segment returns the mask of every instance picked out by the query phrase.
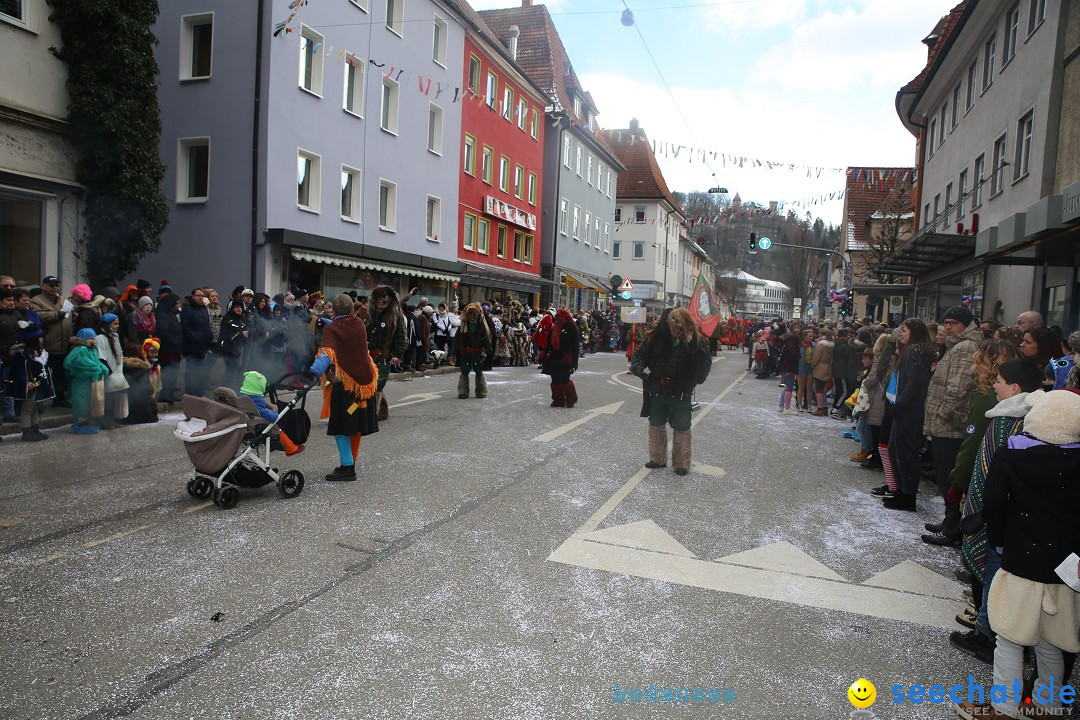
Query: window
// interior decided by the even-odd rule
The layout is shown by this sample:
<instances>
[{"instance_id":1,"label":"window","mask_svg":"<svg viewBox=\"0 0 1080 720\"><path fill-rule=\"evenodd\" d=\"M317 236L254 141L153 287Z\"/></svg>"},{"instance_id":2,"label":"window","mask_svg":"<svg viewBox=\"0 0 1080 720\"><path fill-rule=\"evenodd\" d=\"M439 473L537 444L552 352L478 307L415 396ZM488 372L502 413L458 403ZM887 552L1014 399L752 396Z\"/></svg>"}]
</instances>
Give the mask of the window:
<instances>
[{"instance_id":1,"label":"window","mask_svg":"<svg viewBox=\"0 0 1080 720\"><path fill-rule=\"evenodd\" d=\"M507 244L508 230L505 225L499 225L497 229L497 257L504 258L507 256Z\"/></svg>"},{"instance_id":2,"label":"window","mask_svg":"<svg viewBox=\"0 0 1080 720\"><path fill-rule=\"evenodd\" d=\"M475 146L476 142L473 136L466 134L464 144L463 161L464 171L470 175L475 176Z\"/></svg>"},{"instance_id":3,"label":"window","mask_svg":"<svg viewBox=\"0 0 1080 720\"><path fill-rule=\"evenodd\" d=\"M528 120L528 106L526 98L519 98L517 106L517 125L520 130L525 131Z\"/></svg>"},{"instance_id":4,"label":"window","mask_svg":"<svg viewBox=\"0 0 1080 720\"><path fill-rule=\"evenodd\" d=\"M492 183L493 161L493 149L489 146L485 145L483 148L481 164L482 181L490 185Z\"/></svg>"},{"instance_id":5,"label":"window","mask_svg":"<svg viewBox=\"0 0 1080 720\"><path fill-rule=\"evenodd\" d=\"M299 85L305 90L321 97L322 90L324 55L323 49L324 37L307 26L302 26L301 32L300 55L300 72Z\"/></svg>"},{"instance_id":6,"label":"window","mask_svg":"<svg viewBox=\"0 0 1080 720\"><path fill-rule=\"evenodd\" d=\"M320 193L321 159L319 155L302 150L298 150L297 181L297 203L301 209L318 213L320 206Z\"/></svg>"},{"instance_id":7,"label":"window","mask_svg":"<svg viewBox=\"0 0 1080 720\"><path fill-rule=\"evenodd\" d=\"M586 246L591 244L592 215L591 212L587 211L586 210L584 218L584 242Z\"/></svg>"},{"instance_id":8,"label":"window","mask_svg":"<svg viewBox=\"0 0 1080 720\"><path fill-rule=\"evenodd\" d=\"M598 158L597 165L597 176L596 185L599 192L603 193L603 184L604 172L605 168L601 161Z\"/></svg>"},{"instance_id":9,"label":"window","mask_svg":"<svg viewBox=\"0 0 1080 720\"><path fill-rule=\"evenodd\" d=\"M609 168L606 175L606 196L611 199L612 196L612 170Z\"/></svg>"},{"instance_id":10,"label":"window","mask_svg":"<svg viewBox=\"0 0 1080 720\"><path fill-rule=\"evenodd\" d=\"M560 216L559 225L561 235L567 235L568 217L569 212L568 209L568 202L564 197L560 201Z\"/></svg>"},{"instance_id":11,"label":"window","mask_svg":"<svg viewBox=\"0 0 1080 720\"><path fill-rule=\"evenodd\" d=\"M504 83L502 109L502 117L508 121L512 121L512 117L514 101L514 92L508 83Z\"/></svg>"},{"instance_id":12,"label":"window","mask_svg":"<svg viewBox=\"0 0 1080 720\"><path fill-rule=\"evenodd\" d=\"M481 68L481 60L476 56L470 53L469 62L468 88L474 95L478 94L479 83Z\"/></svg>"},{"instance_id":13,"label":"window","mask_svg":"<svg viewBox=\"0 0 1080 720\"><path fill-rule=\"evenodd\" d=\"M992 83L995 70L996 56L996 31L986 43L984 49L983 76L983 85L982 85L984 92Z\"/></svg>"},{"instance_id":14,"label":"window","mask_svg":"<svg viewBox=\"0 0 1080 720\"><path fill-rule=\"evenodd\" d=\"M613 259L621 259L621 242L615 242L612 248L612 255Z\"/></svg>"},{"instance_id":15,"label":"window","mask_svg":"<svg viewBox=\"0 0 1080 720\"><path fill-rule=\"evenodd\" d=\"M966 196L968 189L968 170L966 169L960 173L958 184L957 211L957 218L958 220L964 217L965 211Z\"/></svg>"},{"instance_id":16,"label":"window","mask_svg":"<svg viewBox=\"0 0 1080 720\"><path fill-rule=\"evenodd\" d=\"M976 88L978 68L977 59L971 63L968 69L966 106L966 110L970 110L973 106L976 95Z\"/></svg>"},{"instance_id":17,"label":"window","mask_svg":"<svg viewBox=\"0 0 1080 720\"><path fill-rule=\"evenodd\" d=\"M563 144L563 163L565 167L569 169L571 166L571 141L569 136L565 136Z\"/></svg>"},{"instance_id":18,"label":"window","mask_svg":"<svg viewBox=\"0 0 1080 720\"><path fill-rule=\"evenodd\" d=\"M940 113L940 120L939 124L940 130L940 134L939 145L943 145L946 138L948 102L946 102L942 107Z\"/></svg>"},{"instance_id":19,"label":"window","mask_svg":"<svg viewBox=\"0 0 1080 720\"><path fill-rule=\"evenodd\" d=\"M924 208L923 221L924 228L930 223L932 219L930 213L930 204L927 202Z\"/></svg>"},{"instance_id":20,"label":"window","mask_svg":"<svg viewBox=\"0 0 1080 720\"><path fill-rule=\"evenodd\" d=\"M524 190L524 168L520 165L515 165L514 182L514 194L517 199L522 199Z\"/></svg>"},{"instance_id":21,"label":"window","mask_svg":"<svg viewBox=\"0 0 1080 720\"><path fill-rule=\"evenodd\" d=\"M208 198L210 141L209 136L199 138L180 138L179 143L177 165L177 202L202 202Z\"/></svg>"},{"instance_id":22,"label":"window","mask_svg":"<svg viewBox=\"0 0 1080 720\"><path fill-rule=\"evenodd\" d=\"M181 41L180 80L185 80L210 78L212 65L213 13L182 16ZM25 17L20 0L0 0L0 13L21 19Z\"/></svg>"},{"instance_id":23,"label":"window","mask_svg":"<svg viewBox=\"0 0 1080 720\"><path fill-rule=\"evenodd\" d=\"M476 247L477 252L484 254L489 254L490 228L490 221L484 218L478 218L476 224L477 228Z\"/></svg>"},{"instance_id":24,"label":"window","mask_svg":"<svg viewBox=\"0 0 1080 720\"><path fill-rule=\"evenodd\" d=\"M593 235L595 248L599 251L602 247L602 237L601 233L602 229L602 221L598 214L594 219L594 233Z\"/></svg>"},{"instance_id":25,"label":"window","mask_svg":"<svg viewBox=\"0 0 1080 720\"><path fill-rule=\"evenodd\" d=\"M400 36L403 36L403 8L404 0L387 0L386 11L386 28Z\"/></svg>"},{"instance_id":26,"label":"window","mask_svg":"<svg viewBox=\"0 0 1080 720\"><path fill-rule=\"evenodd\" d=\"M616 207L614 213L614 221L617 223L621 222L622 218L622 207Z\"/></svg>"},{"instance_id":27,"label":"window","mask_svg":"<svg viewBox=\"0 0 1080 720\"><path fill-rule=\"evenodd\" d=\"M1007 136L1004 134L995 141L992 159L991 186L990 197L992 198L1002 192L1004 185L1004 167L1006 162L1007 142Z\"/></svg>"},{"instance_id":28,"label":"window","mask_svg":"<svg viewBox=\"0 0 1080 720\"><path fill-rule=\"evenodd\" d=\"M575 205L573 213L573 231L572 235L575 240L580 240L580 216L581 210L580 206Z\"/></svg>"},{"instance_id":29,"label":"window","mask_svg":"<svg viewBox=\"0 0 1080 720\"><path fill-rule=\"evenodd\" d=\"M958 83L953 91L952 104L951 129L954 130L958 127L960 100L961 102L962 83Z\"/></svg>"},{"instance_id":30,"label":"window","mask_svg":"<svg viewBox=\"0 0 1080 720\"><path fill-rule=\"evenodd\" d=\"M583 173L583 149L581 145L577 145L576 148L576 166L575 164L576 173L580 178Z\"/></svg>"},{"instance_id":31,"label":"window","mask_svg":"<svg viewBox=\"0 0 1080 720\"><path fill-rule=\"evenodd\" d=\"M341 165L341 219L352 222L361 222L362 212L361 198L362 186L362 172L358 169Z\"/></svg>"},{"instance_id":32,"label":"window","mask_svg":"<svg viewBox=\"0 0 1080 720\"><path fill-rule=\"evenodd\" d=\"M937 145L936 141L937 127L937 119L935 118L930 121L928 132L928 158L933 158Z\"/></svg>"},{"instance_id":33,"label":"window","mask_svg":"<svg viewBox=\"0 0 1080 720\"><path fill-rule=\"evenodd\" d=\"M501 156L500 159L499 182L499 186L502 191L507 193L509 192L510 174L510 160L505 156Z\"/></svg>"},{"instance_id":34,"label":"window","mask_svg":"<svg viewBox=\"0 0 1080 720\"><path fill-rule=\"evenodd\" d=\"M348 52L345 56L343 97L343 109L348 112L362 118L363 113L366 61Z\"/></svg>"},{"instance_id":35,"label":"window","mask_svg":"<svg viewBox=\"0 0 1080 720\"><path fill-rule=\"evenodd\" d=\"M524 233L521 231L514 231L513 250L513 260L516 262L522 262L524 259Z\"/></svg>"},{"instance_id":36,"label":"window","mask_svg":"<svg viewBox=\"0 0 1080 720\"><path fill-rule=\"evenodd\" d=\"M633 259L644 259L644 242L634 242L633 251Z\"/></svg>"},{"instance_id":37,"label":"window","mask_svg":"<svg viewBox=\"0 0 1080 720\"><path fill-rule=\"evenodd\" d=\"M527 199L530 205L536 205L536 193L537 175L530 172L528 176L527 195Z\"/></svg>"},{"instance_id":38,"label":"window","mask_svg":"<svg viewBox=\"0 0 1080 720\"><path fill-rule=\"evenodd\" d=\"M582 100L580 96L575 94L573 98L573 107L574 115L581 118L582 112Z\"/></svg>"},{"instance_id":39,"label":"window","mask_svg":"<svg viewBox=\"0 0 1080 720\"><path fill-rule=\"evenodd\" d=\"M495 73L488 71L485 95L485 102L489 107L494 108L497 101L497 85L498 81Z\"/></svg>"},{"instance_id":40,"label":"window","mask_svg":"<svg viewBox=\"0 0 1080 720\"><path fill-rule=\"evenodd\" d=\"M430 195L427 197L426 210L426 239L436 242L440 242L441 228L441 199Z\"/></svg>"},{"instance_id":41,"label":"window","mask_svg":"<svg viewBox=\"0 0 1080 720\"><path fill-rule=\"evenodd\" d=\"M1030 36L1045 19L1046 9L1046 0L1030 0L1028 35Z\"/></svg>"},{"instance_id":42,"label":"window","mask_svg":"<svg viewBox=\"0 0 1080 720\"><path fill-rule=\"evenodd\" d=\"M441 66L446 67L447 41L447 23L436 15L433 24L432 59Z\"/></svg>"},{"instance_id":43,"label":"window","mask_svg":"<svg viewBox=\"0 0 1080 720\"><path fill-rule=\"evenodd\" d=\"M385 131L396 134L398 130L398 112L400 89L399 84L387 77L382 78L380 126Z\"/></svg>"},{"instance_id":44,"label":"window","mask_svg":"<svg viewBox=\"0 0 1080 720\"><path fill-rule=\"evenodd\" d=\"M529 265L533 264L534 246L534 236L526 233L525 237L524 258L524 262Z\"/></svg>"},{"instance_id":45,"label":"window","mask_svg":"<svg viewBox=\"0 0 1080 720\"><path fill-rule=\"evenodd\" d=\"M603 227L604 241L604 247L606 253L611 249L610 224L605 222Z\"/></svg>"},{"instance_id":46,"label":"window","mask_svg":"<svg viewBox=\"0 0 1080 720\"><path fill-rule=\"evenodd\" d=\"M1018 1L1006 12L1002 66L1006 65L1016 54L1019 32L1020 5Z\"/></svg>"},{"instance_id":47,"label":"window","mask_svg":"<svg viewBox=\"0 0 1080 720\"><path fill-rule=\"evenodd\" d=\"M397 187L395 183L385 180L380 180L379 187L379 221L380 229L393 232L396 231L396 191Z\"/></svg>"},{"instance_id":48,"label":"window","mask_svg":"<svg viewBox=\"0 0 1080 720\"><path fill-rule=\"evenodd\" d=\"M587 181L590 186L594 184L593 181L594 159L593 156L589 153L587 160Z\"/></svg>"},{"instance_id":49,"label":"window","mask_svg":"<svg viewBox=\"0 0 1080 720\"><path fill-rule=\"evenodd\" d=\"M973 175L974 179L972 199L972 208L973 210L981 206L982 194L982 187L984 183L984 178L985 160L984 155L980 154L976 159L974 163L974 170Z\"/></svg>"},{"instance_id":50,"label":"window","mask_svg":"<svg viewBox=\"0 0 1080 720\"><path fill-rule=\"evenodd\" d=\"M1033 127L1033 111L1029 111L1018 121L1017 130L1017 140L1014 161L1014 182L1028 175L1029 169L1030 151Z\"/></svg>"},{"instance_id":51,"label":"window","mask_svg":"<svg viewBox=\"0 0 1080 720\"><path fill-rule=\"evenodd\" d=\"M0 15L7 19L9 18L17 21L21 24L27 23L27 11L26 4L27 0L0 0Z\"/></svg>"},{"instance_id":52,"label":"window","mask_svg":"<svg viewBox=\"0 0 1080 720\"><path fill-rule=\"evenodd\" d=\"M442 155L443 145L443 109L435 104L429 104L428 131L428 150L438 155Z\"/></svg>"},{"instance_id":53,"label":"window","mask_svg":"<svg viewBox=\"0 0 1080 720\"><path fill-rule=\"evenodd\" d=\"M464 249L469 250L475 249L475 238L476 216L466 212L464 215L462 236Z\"/></svg>"},{"instance_id":54,"label":"window","mask_svg":"<svg viewBox=\"0 0 1080 720\"><path fill-rule=\"evenodd\" d=\"M950 224L951 214L951 209L953 190L953 183L948 183L945 191L944 224L946 227Z\"/></svg>"},{"instance_id":55,"label":"window","mask_svg":"<svg viewBox=\"0 0 1080 720\"><path fill-rule=\"evenodd\" d=\"M533 108L529 126L529 134L534 139L538 139L539 117L538 109Z\"/></svg>"},{"instance_id":56,"label":"window","mask_svg":"<svg viewBox=\"0 0 1080 720\"><path fill-rule=\"evenodd\" d=\"M634 210L635 214L635 222L640 223L644 223L646 219L646 208L641 206L636 206Z\"/></svg>"}]
</instances>

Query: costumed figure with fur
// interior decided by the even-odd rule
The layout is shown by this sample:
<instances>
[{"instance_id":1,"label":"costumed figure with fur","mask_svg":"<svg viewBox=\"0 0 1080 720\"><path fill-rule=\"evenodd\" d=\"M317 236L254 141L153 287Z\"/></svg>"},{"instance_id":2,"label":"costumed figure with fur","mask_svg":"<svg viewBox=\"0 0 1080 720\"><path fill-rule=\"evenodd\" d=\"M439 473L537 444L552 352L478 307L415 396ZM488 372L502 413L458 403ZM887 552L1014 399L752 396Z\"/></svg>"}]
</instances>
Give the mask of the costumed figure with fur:
<instances>
[{"instance_id":1,"label":"costumed figure with fur","mask_svg":"<svg viewBox=\"0 0 1080 720\"><path fill-rule=\"evenodd\" d=\"M47 440L48 436L40 431L39 426L41 402L54 397L52 377L48 367L49 354L44 348L44 329L38 324L20 320L15 338L22 348L11 356L6 392L8 397L21 401L20 423L23 441L34 441Z\"/></svg>"},{"instance_id":2,"label":"costumed figure with fur","mask_svg":"<svg viewBox=\"0 0 1080 720\"><path fill-rule=\"evenodd\" d=\"M579 343L580 337L572 315L566 308L557 311L548 349L542 355L541 373L551 376L552 407L565 407L572 408L576 403L578 398L575 385L569 377L577 368L580 351Z\"/></svg>"},{"instance_id":3,"label":"costumed figure with fur","mask_svg":"<svg viewBox=\"0 0 1080 720\"><path fill-rule=\"evenodd\" d=\"M487 394L487 385L483 373L487 357L492 353L492 344L493 340L491 327L485 319L483 310L478 302L467 305L461 316L462 322L457 334L460 374L458 385L458 395L460 399L468 399L470 391L469 373L476 371L476 383L475 394L477 398L484 398Z\"/></svg>"},{"instance_id":4,"label":"costumed figure with fur","mask_svg":"<svg viewBox=\"0 0 1080 720\"><path fill-rule=\"evenodd\" d=\"M692 397L695 386L704 382L711 368L712 361L707 340L686 308L666 309L656 327L632 357L632 373L644 380L644 404L640 415L649 417L649 460L645 467L654 468L665 467L667 462L667 424L672 427L672 462L678 475L688 474L691 452L691 428Z\"/></svg>"},{"instance_id":5,"label":"costumed figure with fur","mask_svg":"<svg viewBox=\"0 0 1080 720\"><path fill-rule=\"evenodd\" d=\"M384 390L392 369L400 367L406 348L406 322L397 293L391 287L381 286L374 289L370 295L368 310L370 314L366 327L370 354L378 370L378 381L377 396L374 401L377 408L379 421L388 419L389 412Z\"/></svg>"},{"instance_id":6,"label":"costumed figure with fur","mask_svg":"<svg viewBox=\"0 0 1080 720\"><path fill-rule=\"evenodd\" d=\"M355 464L362 436L378 432L378 421L374 397L377 391L379 373L369 352L367 332L364 323L353 314L353 300L347 295L337 295L333 302L334 318L324 329L320 346L309 370L317 377L325 375L330 384L328 435L334 436L341 464L325 477L329 481L356 480Z\"/></svg>"}]
</instances>

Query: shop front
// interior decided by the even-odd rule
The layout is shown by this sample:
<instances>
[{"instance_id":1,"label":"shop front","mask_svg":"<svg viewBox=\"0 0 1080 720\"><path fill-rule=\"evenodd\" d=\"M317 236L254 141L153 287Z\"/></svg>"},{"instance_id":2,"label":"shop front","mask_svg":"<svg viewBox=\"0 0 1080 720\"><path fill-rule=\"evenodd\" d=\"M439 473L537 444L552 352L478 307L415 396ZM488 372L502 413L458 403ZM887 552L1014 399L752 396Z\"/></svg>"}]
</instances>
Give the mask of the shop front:
<instances>
[{"instance_id":1,"label":"shop front","mask_svg":"<svg viewBox=\"0 0 1080 720\"><path fill-rule=\"evenodd\" d=\"M606 312L610 291L600 280L578 270L560 269L561 284L563 289L560 294L563 306L575 311L583 310L589 312L598 309Z\"/></svg>"},{"instance_id":2,"label":"shop front","mask_svg":"<svg viewBox=\"0 0 1080 720\"><path fill-rule=\"evenodd\" d=\"M472 302L497 302L506 306L516 300L523 305L534 309L539 307L540 288L545 285L556 285L552 281L542 278L537 274L525 272L469 260L462 260L465 269L461 276L459 290L459 303L461 307Z\"/></svg>"}]
</instances>

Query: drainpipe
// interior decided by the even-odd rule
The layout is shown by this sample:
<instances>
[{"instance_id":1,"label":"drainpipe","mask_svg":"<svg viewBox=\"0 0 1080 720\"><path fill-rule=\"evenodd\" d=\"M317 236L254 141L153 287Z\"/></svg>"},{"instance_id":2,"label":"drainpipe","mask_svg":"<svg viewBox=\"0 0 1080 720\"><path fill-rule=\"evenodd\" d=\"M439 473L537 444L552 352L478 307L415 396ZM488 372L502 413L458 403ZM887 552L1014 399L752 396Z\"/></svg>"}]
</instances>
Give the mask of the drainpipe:
<instances>
[{"instance_id":1,"label":"drainpipe","mask_svg":"<svg viewBox=\"0 0 1080 720\"><path fill-rule=\"evenodd\" d=\"M259 238L259 202L258 198L260 149L259 137L261 114L261 72L263 49L265 6L265 0L258 0L254 88L252 144L251 201L251 258L249 287L256 288L256 267Z\"/></svg>"}]
</instances>

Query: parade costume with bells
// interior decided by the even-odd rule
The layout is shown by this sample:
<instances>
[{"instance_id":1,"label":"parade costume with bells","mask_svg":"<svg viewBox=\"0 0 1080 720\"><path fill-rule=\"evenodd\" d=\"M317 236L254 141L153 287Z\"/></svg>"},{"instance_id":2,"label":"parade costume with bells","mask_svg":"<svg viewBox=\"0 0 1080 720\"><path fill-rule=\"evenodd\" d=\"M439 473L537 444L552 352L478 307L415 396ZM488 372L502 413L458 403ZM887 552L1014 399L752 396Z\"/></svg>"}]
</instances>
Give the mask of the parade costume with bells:
<instances>
[{"instance_id":1,"label":"parade costume with bells","mask_svg":"<svg viewBox=\"0 0 1080 720\"><path fill-rule=\"evenodd\" d=\"M462 315L462 322L457 335L460 373L458 387L458 395L461 400L469 397L469 376L471 372L476 372L476 387L475 394L477 398L484 398L487 394L487 384L483 374L486 358L492 353L492 337L490 328L484 318L483 311L478 303L472 303L466 307Z\"/></svg>"},{"instance_id":2,"label":"parade costume with bells","mask_svg":"<svg viewBox=\"0 0 1080 720\"><path fill-rule=\"evenodd\" d=\"M371 357L378 370L378 380L377 395L372 402L376 405L379 420L386 420L389 416L389 409L384 393L385 386L395 362L400 363L406 349L406 321L401 311L401 303L396 292L391 288L382 286L374 289L369 299L369 318L366 325L367 335ZM381 297L386 297L388 301L387 307L381 311L378 307L378 302Z\"/></svg>"},{"instance_id":3,"label":"parade costume with bells","mask_svg":"<svg viewBox=\"0 0 1080 720\"><path fill-rule=\"evenodd\" d=\"M543 356L541 372L551 377L552 407L573 407L578 399L575 386L570 376L577 368L580 350L580 334L569 310L561 309L556 314L554 326L549 338L549 346Z\"/></svg>"},{"instance_id":4,"label":"parade costume with bells","mask_svg":"<svg viewBox=\"0 0 1080 720\"><path fill-rule=\"evenodd\" d=\"M355 463L359 449L361 436L379 432L375 402L368 402L376 395L379 373L369 353L366 329L362 321L353 315L339 315L324 329L321 343L310 371L317 376L325 375L331 385L329 401L330 408L327 434L335 437L341 463L332 473L326 476L326 480L356 480Z\"/></svg>"}]
</instances>

